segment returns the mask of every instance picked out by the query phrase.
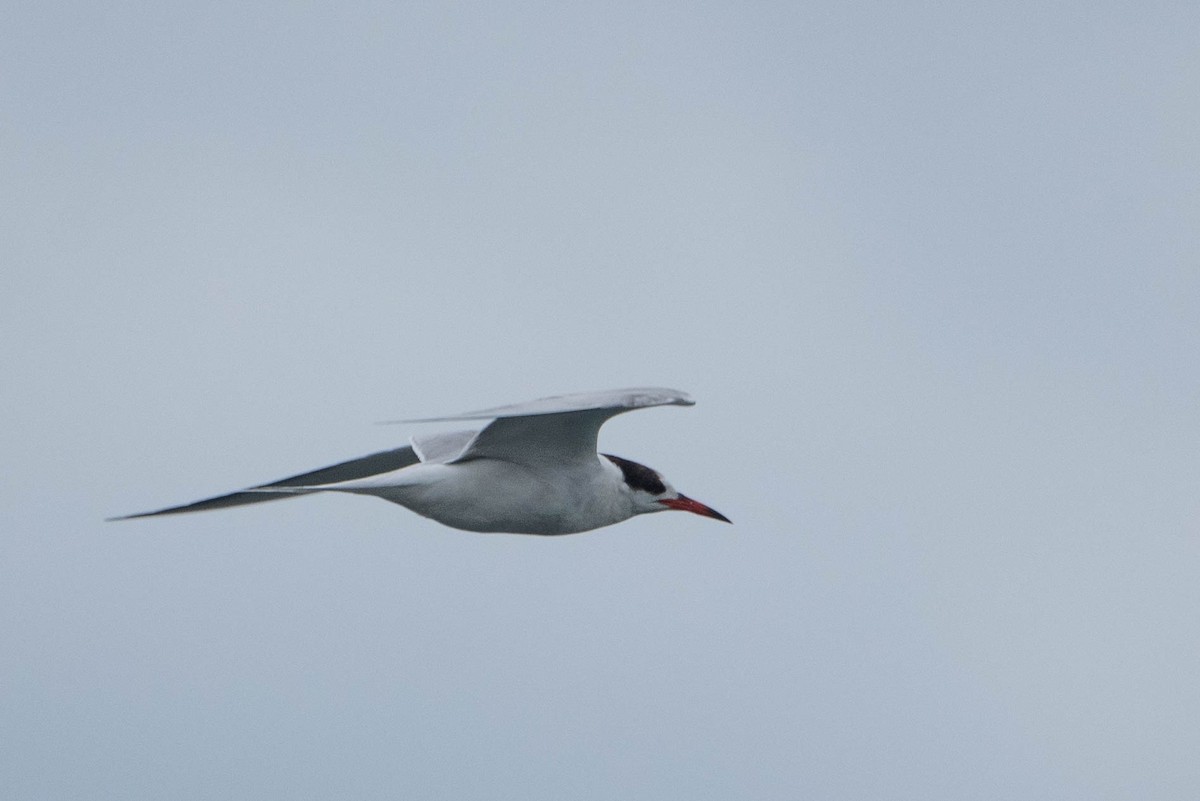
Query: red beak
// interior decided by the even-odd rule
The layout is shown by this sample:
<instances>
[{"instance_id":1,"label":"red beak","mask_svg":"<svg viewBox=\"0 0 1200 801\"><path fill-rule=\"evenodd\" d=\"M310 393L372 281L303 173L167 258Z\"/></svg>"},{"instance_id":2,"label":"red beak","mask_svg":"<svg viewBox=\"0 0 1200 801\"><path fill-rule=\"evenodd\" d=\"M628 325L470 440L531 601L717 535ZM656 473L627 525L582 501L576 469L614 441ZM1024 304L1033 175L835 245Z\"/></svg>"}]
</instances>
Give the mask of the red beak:
<instances>
[{"instance_id":1,"label":"red beak","mask_svg":"<svg viewBox=\"0 0 1200 801\"><path fill-rule=\"evenodd\" d=\"M712 508L681 494L678 498L670 499L663 499L658 502L672 509L691 512L700 515L713 518L728 523L732 522L726 517Z\"/></svg>"}]
</instances>

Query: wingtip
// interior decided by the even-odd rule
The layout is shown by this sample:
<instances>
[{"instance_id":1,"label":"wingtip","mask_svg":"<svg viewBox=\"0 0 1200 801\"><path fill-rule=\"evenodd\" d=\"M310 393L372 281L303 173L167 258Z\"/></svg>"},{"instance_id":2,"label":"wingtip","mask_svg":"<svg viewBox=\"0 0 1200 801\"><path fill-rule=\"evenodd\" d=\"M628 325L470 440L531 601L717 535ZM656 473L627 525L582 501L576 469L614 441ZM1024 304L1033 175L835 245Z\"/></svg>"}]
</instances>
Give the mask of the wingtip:
<instances>
[{"instance_id":1,"label":"wingtip","mask_svg":"<svg viewBox=\"0 0 1200 801\"><path fill-rule=\"evenodd\" d=\"M629 392L641 392L645 394L643 406L661 405L693 406L697 403L690 393L678 389L650 387L638 390L634 389Z\"/></svg>"},{"instance_id":2,"label":"wingtip","mask_svg":"<svg viewBox=\"0 0 1200 801\"><path fill-rule=\"evenodd\" d=\"M104 522L117 522L150 517L172 512L173 510L169 508L168 509L108 517L104 519Z\"/></svg>"}]
</instances>

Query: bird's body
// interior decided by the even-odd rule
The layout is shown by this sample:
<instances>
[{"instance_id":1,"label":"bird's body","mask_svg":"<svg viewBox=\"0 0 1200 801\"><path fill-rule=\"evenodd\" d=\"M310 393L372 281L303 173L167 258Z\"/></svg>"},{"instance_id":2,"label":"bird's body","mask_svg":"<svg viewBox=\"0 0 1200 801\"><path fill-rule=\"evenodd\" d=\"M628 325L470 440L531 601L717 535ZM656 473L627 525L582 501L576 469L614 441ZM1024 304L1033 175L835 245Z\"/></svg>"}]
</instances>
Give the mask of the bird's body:
<instances>
[{"instance_id":1,"label":"bird's body","mask_svg":"<svg viewBox=\"0 0 1200 801\"><path fill-rule=\"evenodd\" d=\"M223 496L127 517L145 517L248 504L300 494L339 492L377 496L453 528L471 531L548 535L576 533L610 525L640 514L674 508L729 521L712 509L676 492L656 471L628 460L595 452L598 429L608 418L628 410L660 405L693 405L686 393L662 389L639 389L552 397L438 420L493 419L492 423L479 431L460 431L413 438L411 446L387 451Z\"/></svg>"},{"instance_id":2,"label":"bird's body","mask_svg":"<svg viewBox=\"0 0 1200 801\"><path fill-rule=\"evenodd\" d=\"M617 490L622 475L615 466L600 457L591 465L573 466L569 473L559 472L553 481L526 467L490 460L477 460L454 464L419 464L380 476L323 487L323 491L339 491L378 496L450 527L475 532L502 532L540 535L575 533L623 521L636 514L632 503Z\"/></svg>"}]
</instances>

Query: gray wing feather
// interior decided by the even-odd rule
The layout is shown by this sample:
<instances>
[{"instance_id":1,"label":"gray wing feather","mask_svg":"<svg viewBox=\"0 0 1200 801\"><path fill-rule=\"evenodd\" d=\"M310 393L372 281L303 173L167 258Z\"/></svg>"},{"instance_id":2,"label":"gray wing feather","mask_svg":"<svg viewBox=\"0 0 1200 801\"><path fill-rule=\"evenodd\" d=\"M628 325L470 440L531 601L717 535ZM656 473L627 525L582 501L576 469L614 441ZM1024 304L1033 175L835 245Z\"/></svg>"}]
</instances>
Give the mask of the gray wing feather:
<instances>
[{"instance_id":1,"label":"gray wing feather","mask_svg":"<svg viewBox=\"0 0 1200 801\"><path fill-rule=\"evenodd\" d=\"M596 460L599 429L606 420L626 409L612 409L527 416L498 418L483 429L465 451L455 461L484 458L496 459L531 466L558 466Z\"/></svg>"},{"instance_id":2,"label":"gray wing feather","mask_svg":"<svg viewBox=\"0 0 1200 801\"><path fill-rule=\"evenodd\" d=\"M611 410L613 414L636 409L664 405L692 406L696 402L686 393L678 390L663 388L631 388L616 390L559 395L522 403L503 406L450 416L393 421L411 423L505 418L605 410Z\"/></svg>"},{"instance_id":3,"label":"gray wing feather","mask_svg":"<svg viewBox=\"0 0 1200 801\"><path fill-rule=\"evenodd\" d=\"M665 405L694 405L694 401L684 392L662 388L636 388L622 390L559 396L471 413L458 419L494 418L454 461L488 458L532 466L562 465L592 462L596 459L599 428L611 417L636 409Z\"/></svg>"},{"instance_id":4,"label":"gray wing feather","mask_svg":"<svg viewBox=\"0 0 1200 801\"><path fill-rule=\"evenodd\" d=\"M275 487L307 486L352 480L393 471L418 463L418 457L411 445L375 453L251 488L186 504L138 514L108 518L112 521L171 514L201 511L257 503L296 496L294 492L273 493L265 490Z\"/></svg>"}]
</instances>

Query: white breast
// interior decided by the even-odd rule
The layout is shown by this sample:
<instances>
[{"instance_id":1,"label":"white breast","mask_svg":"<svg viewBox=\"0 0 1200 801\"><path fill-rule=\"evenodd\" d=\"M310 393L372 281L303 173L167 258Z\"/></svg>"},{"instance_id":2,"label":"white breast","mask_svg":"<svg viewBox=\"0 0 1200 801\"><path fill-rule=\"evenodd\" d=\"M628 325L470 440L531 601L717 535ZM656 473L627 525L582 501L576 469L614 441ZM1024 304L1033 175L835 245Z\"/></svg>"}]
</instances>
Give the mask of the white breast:
<instances>
[{"instance_id":1,"label":"white breast","mask_svg":"<svg viewBox=\"0 0 1200 801\"><path fill-rule=\"evenodd\" d=\"M490 459L480 459L452 464L420 464L379 478L368 486L363 481L350 491L381 497L448 526L471 531L553 535L581 532L622 521L636 514L628 493L621 491L619 474L607 461L597 458L596 462L553 471L549 473Z\"/></svg>"}]
</instances>

